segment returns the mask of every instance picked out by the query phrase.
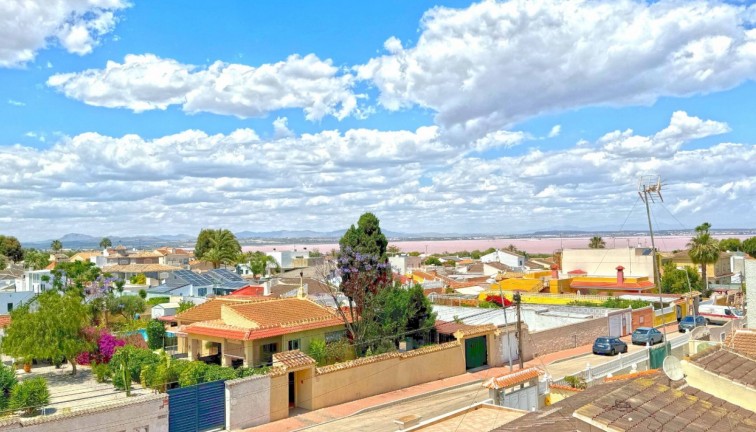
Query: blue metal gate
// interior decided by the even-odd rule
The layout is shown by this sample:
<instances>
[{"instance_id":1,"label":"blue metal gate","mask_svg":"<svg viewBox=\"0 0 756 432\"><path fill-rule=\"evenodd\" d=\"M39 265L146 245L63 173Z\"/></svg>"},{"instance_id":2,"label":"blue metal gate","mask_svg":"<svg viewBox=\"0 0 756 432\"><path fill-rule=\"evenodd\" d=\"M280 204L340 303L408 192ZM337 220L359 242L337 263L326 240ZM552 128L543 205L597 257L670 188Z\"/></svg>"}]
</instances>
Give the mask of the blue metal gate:
<instances>
[{"instance_id":1,"label":"blue metal gate","mask_svg":"<svg viewBox=\"0 0 756 432\"><path fill-rule=\"evenodd\" d=\"M169 390L169 432L202 432L225 427L225 381L216 381L187 387Z\"/></svg>"}]
</instances>

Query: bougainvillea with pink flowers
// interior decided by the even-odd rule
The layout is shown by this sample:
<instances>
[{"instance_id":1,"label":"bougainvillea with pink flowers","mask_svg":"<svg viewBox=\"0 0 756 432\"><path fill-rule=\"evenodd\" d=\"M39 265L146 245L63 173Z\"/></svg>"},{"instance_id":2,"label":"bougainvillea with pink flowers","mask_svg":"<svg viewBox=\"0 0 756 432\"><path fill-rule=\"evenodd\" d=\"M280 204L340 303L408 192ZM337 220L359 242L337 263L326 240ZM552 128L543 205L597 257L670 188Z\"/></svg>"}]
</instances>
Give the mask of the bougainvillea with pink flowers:
<instances>
[{"instance_id":1,"label":"bougainvillea with pink flowers","mask_svg":"<svg viewBox=\"0 0 756 432\"><path fill-rule=\"evenodd\" d=\"M106 330L90 327L83 330L83 336L94 348L93 350L79 354L76 360L78 364L86 365L93 363L108 363L113 355L117 347L125 346L126 341L113 335Z\"/></svg>"}]
</instances>

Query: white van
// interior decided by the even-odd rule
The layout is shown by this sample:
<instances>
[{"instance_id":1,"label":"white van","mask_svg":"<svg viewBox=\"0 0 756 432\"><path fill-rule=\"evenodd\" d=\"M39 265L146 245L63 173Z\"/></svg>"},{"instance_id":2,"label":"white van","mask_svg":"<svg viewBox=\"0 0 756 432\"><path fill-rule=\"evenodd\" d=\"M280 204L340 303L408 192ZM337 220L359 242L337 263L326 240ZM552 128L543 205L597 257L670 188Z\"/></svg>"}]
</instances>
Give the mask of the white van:
<instances>
[{"instance_id":1,"label":"white van","mask_svg":"<svg viewBox=\"0 0 756 432\"><path fill-rule=\"evenodd\" d=\"M730 321L741 318L744 316L743 312L736 308L730 306L710 305L700 305L698 314L706 319L707 324L713 323L714 324L724 324Z\"/></svg>"}]
</instances>

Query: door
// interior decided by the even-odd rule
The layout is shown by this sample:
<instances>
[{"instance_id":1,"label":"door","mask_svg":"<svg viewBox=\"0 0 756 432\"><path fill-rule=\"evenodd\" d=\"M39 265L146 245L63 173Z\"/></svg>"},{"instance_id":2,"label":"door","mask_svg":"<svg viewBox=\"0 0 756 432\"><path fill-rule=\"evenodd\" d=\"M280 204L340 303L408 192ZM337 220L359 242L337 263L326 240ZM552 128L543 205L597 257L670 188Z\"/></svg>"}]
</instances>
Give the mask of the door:
<instances>
[{"instance_id":1,"label":"door","mask_svg":"<svg viewBox=\"0 0 756 432\"><path fill-rule=\"evenodd\" d=\"M225 427L225 381L216 381L192 386L169 390L169 432L202 432Z\"/></svg>"},{"instance_id":2,"label":"door","mask_svg":"<svg viewBox=\"0 0 756 432\"><path fill-rule=\"evenodd\" d=\"M613 315L609 317L609 336L614 337L618 337L622 336L622 315Z\"/></svg>"},{"instance_id":3,"label":"door","mask_svg":"<svg viewBox=\"0 0 756 432\"><path fill-rule=\"evenodd\" d=\"M466 369L473 369L487 364L487 357L486 336L482 336L480 337L471 338L465 340L465 349Z\"/></svg>"},{"instance_id":4,"label":"door","mask_svg":"<svg viewBox=\"0 0 756 432\"><path fill-rule=\"evenodd\" d=\"M523 389L517 390L507 394L502 394L501 405L505 407L529 411L538 410L538 386L532 386Z\"/></svg>"},{"instance_id":5,"label":"door","mask_svg":"<svg viewBox=\"0 0 756 432\"><path fill-rule=\"evenodd\" d=\"M294 372L288 372L288 396L289 408L294 408L296 400L296 386L295 388L296 383L295 376Z\"/></svg>"}]
</instances>

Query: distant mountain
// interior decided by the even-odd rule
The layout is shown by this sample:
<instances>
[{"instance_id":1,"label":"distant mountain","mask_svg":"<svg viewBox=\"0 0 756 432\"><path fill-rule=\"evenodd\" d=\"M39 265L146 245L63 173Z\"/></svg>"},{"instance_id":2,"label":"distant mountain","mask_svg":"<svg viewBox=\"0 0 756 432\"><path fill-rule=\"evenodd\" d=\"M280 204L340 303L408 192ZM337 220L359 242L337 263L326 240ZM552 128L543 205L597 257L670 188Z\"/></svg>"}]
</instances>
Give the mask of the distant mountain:
<instances>
[{"instance_id":1,"label":"distant mountain","mask_svg":"<svg viewBox=\"0 0 756 432\"><path fill-rule=\"evenodd\" d=\"M175 235L157 235L153 236L149 235L139 236L107 236L111 241L113 246L122 245L131 248L150 248L162 246L180 246L187 245L195 240L197 236L193 236L182 234ZM70 233L59 238L65 249L98 249L102 237L97 237L84 234ZM52 241L52 240L22 242L25 247L29 247L43 249L49 248Z\"/></svg>"}]
</instances>

